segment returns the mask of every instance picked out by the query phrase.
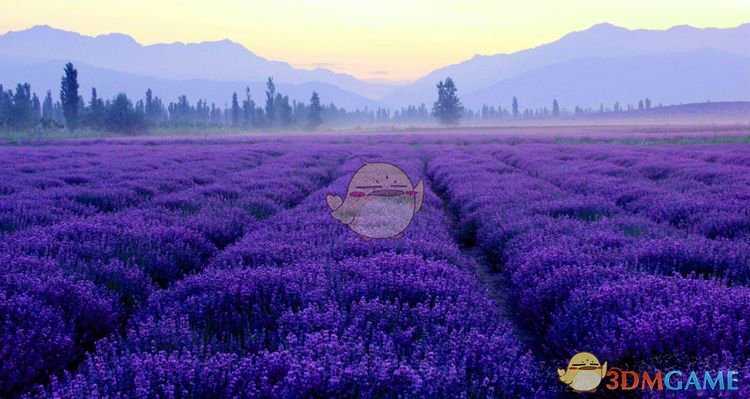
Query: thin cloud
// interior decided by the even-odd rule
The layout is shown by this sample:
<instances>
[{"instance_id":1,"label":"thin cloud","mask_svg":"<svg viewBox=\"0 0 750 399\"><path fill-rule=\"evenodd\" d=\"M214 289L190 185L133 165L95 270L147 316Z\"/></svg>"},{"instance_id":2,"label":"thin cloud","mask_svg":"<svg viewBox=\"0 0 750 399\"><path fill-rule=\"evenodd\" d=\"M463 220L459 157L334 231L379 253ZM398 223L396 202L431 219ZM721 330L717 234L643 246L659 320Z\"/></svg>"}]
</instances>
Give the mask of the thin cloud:
<instances>
[{"instance_id":1,"label":"thin cloud","mask_svg":"<svg viewBox=\"0 0 750 399\"><path fill-rule=\"evenodd\" d=\"M307 68L336 68L343 69L347 68L347 65L343 64L332 63L326 62L318 62L316 63L297 64L297 66Z\"/></svg>"}]
</instances>

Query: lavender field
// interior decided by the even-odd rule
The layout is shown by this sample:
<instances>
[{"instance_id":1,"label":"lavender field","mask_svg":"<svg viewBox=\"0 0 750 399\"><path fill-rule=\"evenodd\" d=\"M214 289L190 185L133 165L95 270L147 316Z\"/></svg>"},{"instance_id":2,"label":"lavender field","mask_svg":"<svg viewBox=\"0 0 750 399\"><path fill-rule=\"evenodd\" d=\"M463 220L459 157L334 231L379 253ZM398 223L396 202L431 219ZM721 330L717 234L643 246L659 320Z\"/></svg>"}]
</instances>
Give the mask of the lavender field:
<instances>
[{"instance_id":1,"label":"lavender field","mask_svg":"<svg viewBox=\"0 0 750 399\"><path fill-rule=\"evenodd\" d=\"M587 351L623 370L739 370L739 391L711 392L708 397L750 397L750 214L750 145L743 143L659 143L572 139L562 143L541 137L522 139L424 134L417 136L376 136L227 139L89 140L0 147L0 397L88 398L222 398L554 398L569 395L556 373L576 352ZM424 203L401 239L365 240L331 217L327 194L346 196L349 181L363 160L397 164L413 182L425 181ZM633 391L630 397L686 397L683 392Z\"/></svg>"}]
</instances>

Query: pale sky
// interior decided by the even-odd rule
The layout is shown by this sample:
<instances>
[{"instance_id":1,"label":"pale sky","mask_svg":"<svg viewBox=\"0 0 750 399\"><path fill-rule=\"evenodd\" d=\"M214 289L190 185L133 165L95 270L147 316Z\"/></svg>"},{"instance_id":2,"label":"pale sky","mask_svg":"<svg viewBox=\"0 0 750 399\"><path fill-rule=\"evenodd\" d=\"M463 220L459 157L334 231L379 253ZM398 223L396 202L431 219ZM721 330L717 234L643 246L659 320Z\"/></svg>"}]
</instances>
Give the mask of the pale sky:
<instances>
[{"instance_id":1,"label":"pale sky","mask_svg":"<svg viewBox=\"0 0 750 399\"><path fill-rule=\"evenodd\" d=\"M117 32L129 34L142 44L179 41L196 42L229 38L244 45L258 55L305 68L321 66L361 78L400 81L414 80L441 66L459 62L478 54L492 54L515 51L552 41L571 31L585 29L597 23L608 22L629 28L661 29L683 24L701 27L732 27L750 21L750 0L418 0L385 0L369 1L347 0L268 0L262 1L236 0L0 0L0 33L44 24L89 35Z\"/></svg>"}]
</instances>

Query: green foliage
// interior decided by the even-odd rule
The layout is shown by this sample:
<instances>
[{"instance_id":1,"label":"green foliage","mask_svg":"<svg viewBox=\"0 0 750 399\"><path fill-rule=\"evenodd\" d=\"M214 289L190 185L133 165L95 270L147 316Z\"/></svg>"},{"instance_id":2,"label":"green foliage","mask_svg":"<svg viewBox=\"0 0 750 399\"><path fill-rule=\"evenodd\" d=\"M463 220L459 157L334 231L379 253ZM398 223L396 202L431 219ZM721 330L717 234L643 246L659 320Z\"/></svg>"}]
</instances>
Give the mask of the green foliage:
<instances>
[{"instance_id":1,"label":"green foliage","mask_svg":"<svg viewBox=\"0 0 750 399\"><path fill-rule=\"evenodd\" d=\"M254 125L255 119L255 102L252 100L249 87L246 87L246 98L243 102L242 109L243 119L243 123L245 127L250 127Z\"/></svg>"},{"instance_id":2,"label":"green foliage","mask_svg":"<svg viewBox=\"0 0 750 399\"><path fill-rule=\"evenodd\" d=\"M317 92L313 91L308 109L308 115L307 113L308 121L307 126L310 130L314 130L320 126L323 123L321 113L322 109L319 96Z\"/></svg>"},{"instance_id":3,"label":"green foliage","mask_svg":"<svg viewBox=\"0 0 750 399\"><path fill-rule=\"evenodd\" d=\"M135 109L132 103L124 93L119 93L107 108L105 123L106 129L114 132L133 133L143 128L143 114Z\"/></svg>"},{"instance_id":4,"label":"green foliage","mask_svg":"<svg viewBox=\"0 0 750 399\"><path fill-rule=\"evenodd\" d=\"M31 93L31 86L27 83L17 85L15 93L11 90L4 92L1 84L0 87L0 127L6 127L15 130L25 130L36 126L39 121L41 110L41 106L37 96Z\"/></svg>"},{"instance_id":5,"label":"green foliage","mask_svg":"<svg viewBox=\"0 0 750 399\"><path fill-rule=\"evenodd\" d=\"M266 101L266 105L265 107L267 123L270 125L273 125L276 117L275 105L276 95L276 90L274 82L272 77L269 77L267 82Z\"/></svg>"},{"instance_id":6,"label":"green foliage","mask_svg":"<svg viewBox=\"0 0 750 399\"><path fill-rule=\"evenodd\" d=\"M35 117L34 112L34 107L32 103L31 86L27 83L25 84L18 84L13 99L12 112L10 116L9 123L10 126L17 129L26 129L34 125L38 118L38 116Z\"/></svg>"},{"instance_id":7,"label":"green foliage","mask_svg":"<svg viewBox=\"0 0 750 399\"><path fill-rule=\"evenodd\" d=\"M60 99L66 124L69 130L72 130L76 128L78 124L79 112L79 96L78 92L79 86L77 78L78 74L72 63L67 63L65 67L61 83Z\"/></svg>"},{"instance_id":8,"label":"green foliage","mask_svg":"<svg viewBox=\"0 0 750 399\"><path fill-rule=\"evenodd\" d=\"M105 103L98 97L96 88L92 88L92 92L89 106L84 115L84 125L96 130L101 130L104 126L106 111Z\"/></svg>"},{"instance_id":9,"label":"green foliage","mask_svg":"<svg viewBox=\"0 0 750 399\"><path fill-rule=\"evenodd\" d=\"M451 126L458 125L462 116L464 109L456 93L457 89L452 79L449 76L444 82L440 81L437 86L438 92L438 100L434 103L432 113L441 125Z\"/></svg>"},{"instance_id":10,"label":"green foliage","mask_svg":"<svg viewBox=\"0 0 750 399\"><path fill-rule=\"evenodd\" d=\"M240 115L240 108L238 100L237 94L238 93L234 92L232 97L231 114L231 118L232 126L237 126L239 125Z\"/></svg>"},{"instance_id":11,"label":"green foliage","mask_svg":"<svg viewBox=\"0 0 750 399\"><path fill-rule=\"evenodd\" d=\"M275 119L284 127L289 127L292 123L292 108L290 105L288 96L284 96L278 92L274 101L274 108L277 114Z\"/></svg>"}]
</instances>

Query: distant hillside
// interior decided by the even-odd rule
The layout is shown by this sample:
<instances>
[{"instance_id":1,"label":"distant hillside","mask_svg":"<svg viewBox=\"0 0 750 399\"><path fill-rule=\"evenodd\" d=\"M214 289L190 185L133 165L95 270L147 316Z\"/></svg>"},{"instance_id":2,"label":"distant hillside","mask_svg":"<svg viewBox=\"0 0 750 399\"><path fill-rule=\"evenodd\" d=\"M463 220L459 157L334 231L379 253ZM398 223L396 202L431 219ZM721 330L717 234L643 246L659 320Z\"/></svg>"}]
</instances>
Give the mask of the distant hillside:
<instances>
[{"instance_id":1,"label":"distant hillside","mask_svg":"<svg viewBox=\"0 0 750 399\"><path fill-rule=\"evenodd\" d=\"M242 100L245 95L245 87L250 87L252 97L258 106L263 106L265 99L265 81L252 82L244 81L214 81L199 79L185 80L165 79L115 71L95 67L77 62L76 67L79 73L80 94L88 101L92 87L96 87L100 98L111 98L119 92L123 92L133 99L143 99L147 89L151 88L154 94L162 99L165 104L176 100L181 95L186 95L193 105L201 98L222 108L231 102L232 93L236 91ZM28 82L34 91L42 98L48 90L52 90L54 98L58 98L59 87L65 61L52 61L39 63L26 59L11 59L0 57L0 82L6 89L14 89L17 82ZM345 106L351 109L368 107L373 108L378 106L375 101L344 90L334 85L320 82L311 81L297 84L276 83L277 91L289 96L291 100L308 102L313 91L317 91L323 103L328 104L332 102L338 106Z\"/></svg>"},{"instance_id":2,"label":"distant hillside","mask_svg":"<svg viewBox=\"0 0 750 399\"><path fill-rule=\"evenodd\" d=\"M571 110L576 106L598 108L602 104L609 108L618 101L623 107L627 104L637 104L639 100L648 97L655 103L672 104L702 102L709 100L735 101L750 100L750 57L711 49L701 49L686 52L649 54L619 58L584 58L547 66L527 72L517 77L505 80L477 91L462 94L461 98L466 106L476 110L484 104L499 105L509 109L513 95L517 97L521 108L551 107L552 99L557 99L561 107Z\"/></svg>"},{"instance_id":3,"label":"distant hillside","mask_svg":"<svg viewBox=\"0 0 750 399\"><path fill-rule=\"evenodd\" d=\"M689 53L705 49L742 57L750 57L750 24L724 29L708 28L702 29L685 26L679 26L666 30L631 30L608 24L600 24L583 31L571 33L554 42L514 53L485 56L479 55L461 63L440 68L413 83L385 96L383 103L399 106L407 104L431 103L435 94L435 84L447 76L453 77L462 96L498 85L532 72L558 64L571 63L585 64L585 60L604 59L613 64L630 62L635 57L648 56L655 60L672 53ZM640 79L639 71L632 70L626 73L626 65L611 65L610 69L624 71L622 75L610 75L610 83L597 80L588 81L586 72L559 75L559 79L573 78L591 92L584 98L577 99L580 103L591 104L602 101L602 96L611 88L626 89L641 96L672 98L680 97L669 91L656 93L648 79ZM526 106L537 107L550 104L553 96L531 101L537 92L564 86L565 82L547 79L543 82L528 80L512 94L527 99ZM696 69L705 63L699 58L684 58L683 69ZM712 66L711 70L719 78L724 72L724 64L718 63ZM727 92L728 97L722 97L720 92L712 100L736 99L738 91ZM678 83L689 90L694 83L689 79L683 79ZM652 64L655 69L667 69L659 64ZM750 92L746 91L744 99L750 99ZM676 101L688 102L693 100L685 98Z\"/></svg>"},{"instance_id":4,"label":"distant hillside","mask_svg":"<svg viewBox=\"0 0 750 399\"><path fill-rule=\"evenodd\" d=\"M115 33L93 37L44 26L36 26L29 29L0 35L0 56L31 59L39 61L72 60L100 68L165 79L182 80L197 79L219 81L251 81L260 82L273 75L279 83L299 84L317 81L335 85L345 90L355 92L365 97L374 98L381 96L393 89L393 85L372 84L361 81L349 75L338 73L322 68L307 70L295 68L284 62L268 60L255 54L240 44L229 40L198 43L178 43L142 45L129 36Z\"/></svg>"},{"instance_id":5,"label":"distant hillside","mask_svg":"<svg viewBox=\"0 0 750 399\"><path fill-rule=\"evenodd\" d=\"M383 106L393 108L422 104L431 105L436 97L435 83L449 75L456 82L459 95L468 107L478 109L482 104L509 107L512 96L517 96L522 108L550 107L554 98L564 107L597 107L601 102L610 107L616 100L625 105L649 96L654 103L674 104L710 101L733 101L750 100L750 23L733 28L701 28L678 26L665 30L626 29L609 24L599 24L585 30L570 33L551 43L509 54L479 55L460 63L443 67L408 85L397 85L361 81L351 76L321 68L310 70L295 68L284 62L268 60L255 54L244 46L229 40L188 44L180 43L141 45L125 34L109 34L92 37L43 26L0 35L0 81L5 85L28 80L37 91L58 90L61 60L71 60L80 66L82 83L86 88L94 84L107 97L118 91L137 93L150 86L167 101L179 94L185 94L194 101L202 97L218 104L228 100L233 90L241 91L249 83L256 99L263 96L262 84L269 75L293 98L301 100L310 96L302 90L319 89L325 102L331 101L348 109Z\"/></svg>"}]
</instances>

